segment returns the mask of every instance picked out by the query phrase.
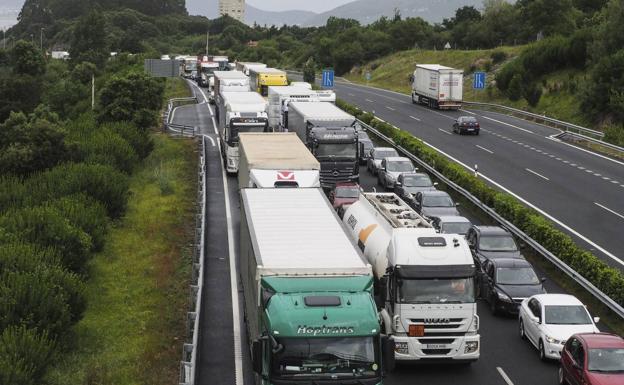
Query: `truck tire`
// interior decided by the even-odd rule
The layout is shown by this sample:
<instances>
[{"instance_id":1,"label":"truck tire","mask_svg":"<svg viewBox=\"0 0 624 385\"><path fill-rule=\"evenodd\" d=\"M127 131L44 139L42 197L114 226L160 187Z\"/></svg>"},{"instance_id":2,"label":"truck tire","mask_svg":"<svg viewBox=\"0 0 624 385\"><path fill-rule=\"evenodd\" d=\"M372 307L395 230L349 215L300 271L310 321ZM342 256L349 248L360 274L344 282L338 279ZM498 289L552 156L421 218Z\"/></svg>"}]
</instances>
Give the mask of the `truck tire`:
<instances>
[{"instance_id":1,"label":"truck tire","mask_svg":"<svg viewBox=\"0 0 624 385\"><path fill-rule=\"evenodd\" d=\"M412 101L412 104L416 104L419 103L415 100L413 92L411 97Z\"/></svg>"}]
</instances>

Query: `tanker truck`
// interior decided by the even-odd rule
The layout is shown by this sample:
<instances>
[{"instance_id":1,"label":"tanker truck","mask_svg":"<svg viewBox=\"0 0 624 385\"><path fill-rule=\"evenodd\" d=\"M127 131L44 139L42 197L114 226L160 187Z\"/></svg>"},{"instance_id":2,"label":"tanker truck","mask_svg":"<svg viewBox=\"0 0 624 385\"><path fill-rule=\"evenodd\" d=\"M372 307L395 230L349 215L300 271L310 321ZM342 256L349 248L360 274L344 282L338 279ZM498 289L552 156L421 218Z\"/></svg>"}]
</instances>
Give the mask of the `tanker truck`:
<instances>
[{"instance_id":1,"label":"tanker truck","mask_svg":"<svg viewBox=\"0 0 624 385\"><path fill-rule=\"evenodd\" d=\"M373 269L376 285L377 301L385 332L394 337L396 343L395 358L399 361L446 361L469 363L476 361L480 354L479 318L477 314L475 287L476 270L470 250L463 236L448 234L438 234L433 227L394 193L362 193L358 201L346 209L343 219L352 237L358 244Z\"/></svg>"}]
</instances>

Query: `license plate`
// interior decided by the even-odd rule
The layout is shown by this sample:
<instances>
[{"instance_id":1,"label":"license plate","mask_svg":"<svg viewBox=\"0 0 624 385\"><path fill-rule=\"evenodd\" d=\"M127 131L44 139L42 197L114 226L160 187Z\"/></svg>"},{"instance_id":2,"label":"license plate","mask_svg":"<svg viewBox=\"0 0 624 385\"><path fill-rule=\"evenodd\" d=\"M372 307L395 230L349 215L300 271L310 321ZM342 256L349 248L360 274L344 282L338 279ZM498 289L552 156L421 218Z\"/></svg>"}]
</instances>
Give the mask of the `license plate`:
<instances>
[{"instance_id":1,"label":"license plate","mask_svg":"<svg viewBox=\"0 0 624 385\"><path fill-rule=\"evenodd\" d=\"M428 349L446 349L447 347L447 345L443 344L427 344L426 347Z\"/></svg>"},{"instance_id":2,"label":"license plate","mask_svg":"<svg viewBox=\"0 0 624 385\"><path fill-rule=\"evenodd\" d=\"M471 128L467 128L468 131L472 131L475 129Z\"/></svg>"}]
</instances>

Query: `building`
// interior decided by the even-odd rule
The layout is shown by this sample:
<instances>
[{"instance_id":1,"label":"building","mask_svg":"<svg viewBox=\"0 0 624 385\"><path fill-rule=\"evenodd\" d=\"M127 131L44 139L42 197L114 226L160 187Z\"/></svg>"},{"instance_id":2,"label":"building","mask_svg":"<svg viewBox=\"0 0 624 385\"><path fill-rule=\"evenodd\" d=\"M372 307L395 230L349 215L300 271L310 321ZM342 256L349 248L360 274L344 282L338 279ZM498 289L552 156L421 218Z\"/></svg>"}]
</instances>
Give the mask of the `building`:
<instances>
[{"instance_id":1,"label":"building","mask_svg":"<svg viewBox=\"0 0 624 385\"><path fill-rule=\"evenodd\" d=\"M243 22L245 21L245 0L219 0L219 14L222 16L226 14L233 18Z\"/></svg>"}]
</instances>

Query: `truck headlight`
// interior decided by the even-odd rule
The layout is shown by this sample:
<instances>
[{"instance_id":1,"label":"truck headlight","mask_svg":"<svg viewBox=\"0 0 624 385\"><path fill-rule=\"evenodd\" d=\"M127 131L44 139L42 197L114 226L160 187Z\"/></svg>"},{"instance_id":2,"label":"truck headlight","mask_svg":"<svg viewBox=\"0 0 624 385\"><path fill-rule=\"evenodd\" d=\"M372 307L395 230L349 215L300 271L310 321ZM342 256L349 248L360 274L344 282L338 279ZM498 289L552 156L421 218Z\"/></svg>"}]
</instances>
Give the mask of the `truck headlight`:
<instances>
[{"instance_id":1,"label":"truck headlight","mask_svg":"<svg viewBox=\"0 0 624 385\"><path fill-rule=\"evenodd\" d=\"M395 342L395 352L401 354L409 354L409 351L408 342Z\"/></svg>"},{"instance_id":2,"label":"truck headlight","mask_svg":"<svg viewBox=\"0 0 624 385\"><path fill-rule=\"evenodd\" d=\"M473 353L479 350L479 342L477 341L469 341L465 343L465 347L464 352L466 354Z\"/></svg>"}]
</instances>

